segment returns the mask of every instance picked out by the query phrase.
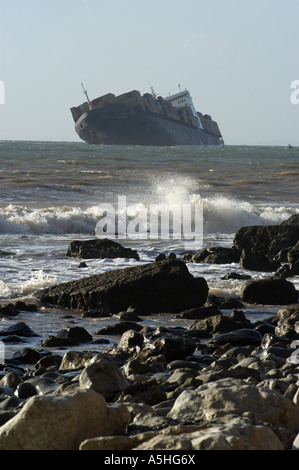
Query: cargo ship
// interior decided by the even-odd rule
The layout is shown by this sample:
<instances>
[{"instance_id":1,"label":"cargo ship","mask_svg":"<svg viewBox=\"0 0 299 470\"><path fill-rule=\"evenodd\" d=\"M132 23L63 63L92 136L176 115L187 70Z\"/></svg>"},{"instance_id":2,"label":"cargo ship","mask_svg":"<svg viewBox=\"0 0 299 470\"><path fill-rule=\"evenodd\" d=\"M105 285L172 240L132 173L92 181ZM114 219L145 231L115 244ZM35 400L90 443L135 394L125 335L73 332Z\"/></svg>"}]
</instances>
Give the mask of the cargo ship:
<instances>
[{"instance_id":1,"label":"cargo ship","mask_svg":"<svg viewBox=\"0 0 299 470\"><path fill-rule=\"evenodd\" d=\"M196 111L190 93L187 89L183 90L179 87L179 92L164 98L156 95L153 89L148 93L142 94L135 90L116 96L110 93L90 101L87 91L81 83L87 101L76 107L72 107L71 111L75 124L75 130L81 139L90 144L164 146L189 145L198 146L223 146L224 142L217 123L208 115Z\"/></svg>"}]
</instances>

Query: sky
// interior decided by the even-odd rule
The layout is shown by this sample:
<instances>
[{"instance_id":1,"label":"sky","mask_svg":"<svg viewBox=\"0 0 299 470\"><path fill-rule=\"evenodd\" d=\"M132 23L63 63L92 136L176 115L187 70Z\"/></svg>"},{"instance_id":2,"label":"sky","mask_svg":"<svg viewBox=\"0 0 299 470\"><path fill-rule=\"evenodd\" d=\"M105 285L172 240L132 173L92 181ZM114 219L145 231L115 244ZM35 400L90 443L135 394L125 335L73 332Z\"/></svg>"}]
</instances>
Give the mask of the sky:
<instances>
[{"instance_id":1,"label":"sky","mask_svg":"<svg viewBox=\"0 0 299 470\"><path fill-rule=\"evenodd\" d=\"M86 101L81 86L82 81L91 100L107 93L121 94L133 90L148 94L153 86L156 94L164 96L178 92L178 84L190 91L196 110L212 116L218 123L226 145L299 145L299 104L291 103L291 83L299 78L299 0L61 0L0 0L0 82L6 89L0 105L0 140L81 141L75 132L70 108Z\"/></svg>"}]
</instances>

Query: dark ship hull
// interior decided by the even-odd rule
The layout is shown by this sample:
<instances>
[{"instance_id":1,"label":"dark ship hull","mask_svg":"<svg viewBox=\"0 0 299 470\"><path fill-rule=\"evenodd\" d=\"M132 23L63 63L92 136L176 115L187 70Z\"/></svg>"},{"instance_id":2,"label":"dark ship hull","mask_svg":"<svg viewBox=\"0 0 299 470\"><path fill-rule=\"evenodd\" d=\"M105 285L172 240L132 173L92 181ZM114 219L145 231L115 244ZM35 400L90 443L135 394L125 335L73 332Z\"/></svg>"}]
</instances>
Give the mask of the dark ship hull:
<instances>
[{"instance_id":1,"label":"dark ship hull","mask_svg":"<svg viewBox=\"0 0 299 470\"><path fill-rule=\"evenodd\" d=\"M75 122L75 129L81 139L90 144L163 146L182 145L209 146L220 146L224 144L217 124L208 115L202 116L199 112L201 128L199 128L195 118L187 109L176 108L161 98L155 99L150 95L142 95L134 91L117 98L113 95L107 95L92 102L85 103L77 108L72 108L72 112Z\"/></svg>"}]
</instances>

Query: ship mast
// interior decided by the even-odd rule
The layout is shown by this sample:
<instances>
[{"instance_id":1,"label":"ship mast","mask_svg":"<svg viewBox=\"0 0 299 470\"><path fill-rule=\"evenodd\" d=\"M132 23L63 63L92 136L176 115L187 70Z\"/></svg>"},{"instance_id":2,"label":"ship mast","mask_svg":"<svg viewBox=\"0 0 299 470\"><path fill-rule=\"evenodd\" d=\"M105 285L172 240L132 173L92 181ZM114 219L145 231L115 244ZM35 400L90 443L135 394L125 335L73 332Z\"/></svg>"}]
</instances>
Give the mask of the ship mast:
<instances>
[{"instance_id":1,"label":"ship mast","mask_svg":"<svg viewBox=\"0 0 299 470\"><path fill-rule=\"evenodd\" d=\"M89 99L87 90L85 89L83 83L81 83L81 84L83 91L83 92L85 95L90 109L92 109L91 103Z\"/></svg>"}]
</instances>

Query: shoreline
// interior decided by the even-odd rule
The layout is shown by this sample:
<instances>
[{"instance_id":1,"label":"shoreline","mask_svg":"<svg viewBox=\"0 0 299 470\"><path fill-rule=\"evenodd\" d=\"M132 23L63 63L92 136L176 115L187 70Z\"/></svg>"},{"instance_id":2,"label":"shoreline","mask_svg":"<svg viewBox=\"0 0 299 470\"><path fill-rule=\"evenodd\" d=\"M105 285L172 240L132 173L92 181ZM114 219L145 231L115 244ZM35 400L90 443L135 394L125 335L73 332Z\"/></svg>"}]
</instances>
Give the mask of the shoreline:
<instances>
[{"instance_id":1,"label":"shoreline","mask_svg":"<svg viewBox=\"0 0 299 470\"><path fill-rule=\"evenodd\" d=\"M243 311L249 308L268 308L267 303L256 306L246 298L243 288L241 298L218 296L210 292L185 308L179 307L177 312L158 314L162 293L157 298L158 311L154 314L143 306L116 307L114 314L96 311L78 317L58 306L64 314L61 319L61 330L41 337L24 322L18 320L29 314L38 316L40 309L28 304L9 305L6 312L12 327L0 330L0 338L5 341L35 338L40 344L39 348L26 348L26 342L20 344L19 357L8 358L1 371L0 432L0 448L4 449L125 450L254 450L285 450L299 447L299 391L297 347L299 336L297 329L299 318L298 291L289 288L293 283L285 280L287 263L283 261L280 278L270 273L265 277L261 271L264 292L266 282L280 281L271 293L290 296L288 302L273 304L266 319L258 320ZM143 271L150 269L157 274L160 284L163 270L173 269L173 276L179 276L178 287L184 278L187 284L195 279L188 271L189 262L201 262L193 257L235 255L229 248L191 255L193 259L178 260L173 256L141 267L124 268L134 275L143 276ZM82 324L85 320L99 327L103 319L108 323L92 335ZM94 416L84 416L81 401L95 408ZM65 413L83 424L74 428L68 424ZM265 261L255 248L254 263ZM256 285L259 281L241 279L244 285ZM106 337L119 338L115 344L105 342ZM74 285L80 285L80 280L68 283L71 294ZM167 274L165 281L172 285L175 279ZM30 436L24 430L24 424L33 428ZM111 286L111 276L101 274L101 279L107 278ZM44 290L51 296L55 286ZM296 262L292 259L288 266L293 270ZM240 276L229 271L228 275L232 278ZM111 294L117 295L122 303L121 291ZM147 295L151 298L153 294L152 285ZM90 349L91 345L105 349ZM264 232L259 242L264 243ZM141 289L147 289L147 280ZM169 290L169 299L175 293ZM59 440L62 430L65 438ZM45 419L51 424L44 426ZM66 291L61 297L66 300Z\"/></svg>"}]
</instances>

